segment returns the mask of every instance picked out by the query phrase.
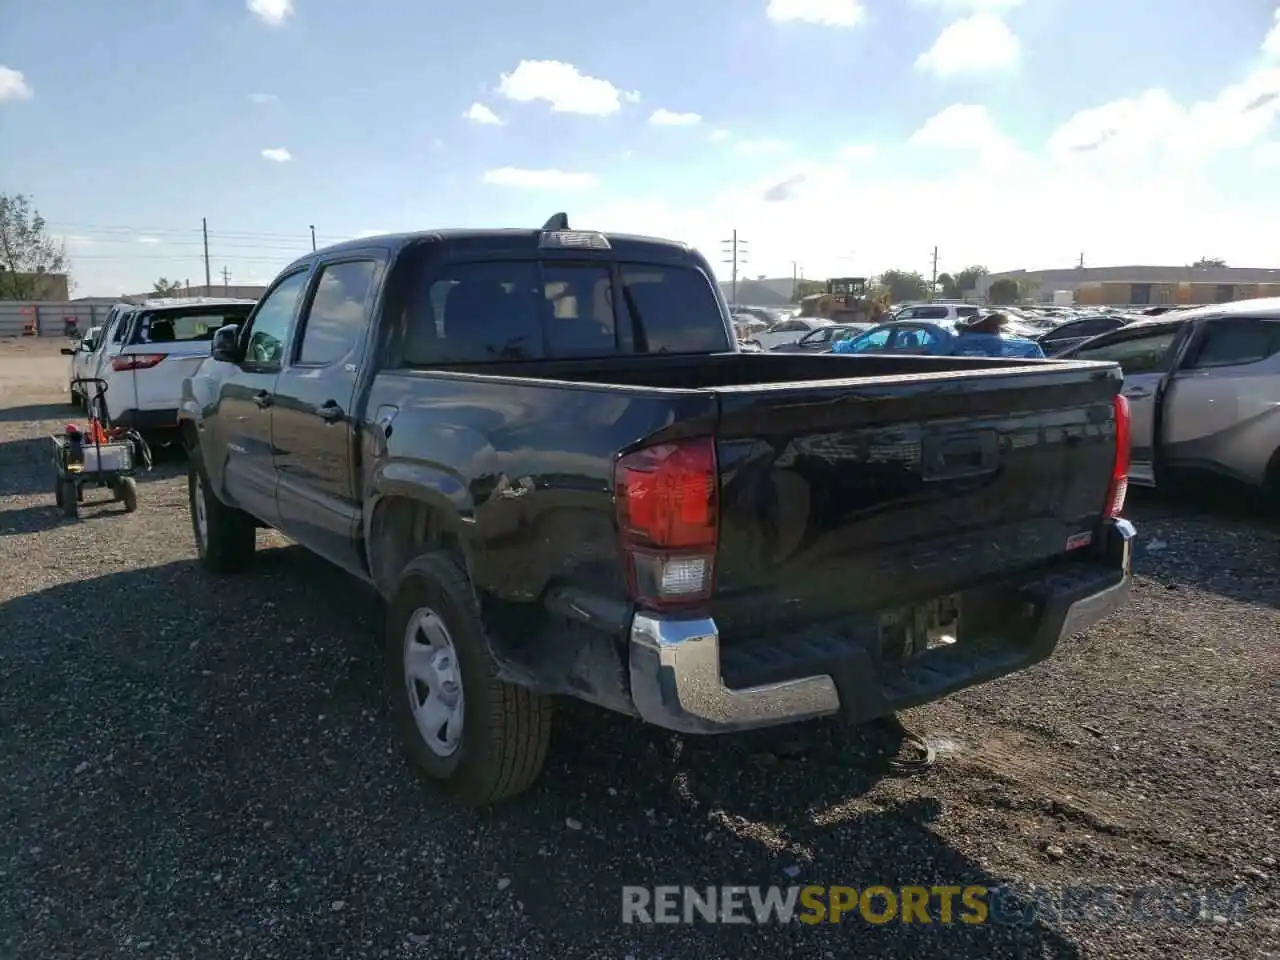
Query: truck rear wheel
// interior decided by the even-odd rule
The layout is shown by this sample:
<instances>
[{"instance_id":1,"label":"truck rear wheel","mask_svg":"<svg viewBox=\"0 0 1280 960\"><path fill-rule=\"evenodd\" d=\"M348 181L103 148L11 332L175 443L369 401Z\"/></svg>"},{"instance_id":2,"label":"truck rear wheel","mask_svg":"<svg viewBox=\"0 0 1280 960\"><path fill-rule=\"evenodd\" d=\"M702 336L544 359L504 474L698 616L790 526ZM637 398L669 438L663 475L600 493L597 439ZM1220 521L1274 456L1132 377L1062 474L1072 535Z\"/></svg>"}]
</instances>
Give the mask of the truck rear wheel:
<instances>
[{"instance_id":1,"label":"truck rear wheel","mask_svg":"<svg viewBox=\"0 0 1280 960\"><path fill-rule=\"evenodd\" d=\"M247 568L252 560L256 545L256 524L253 517L242 511L224 504L211 491L207 478L193 451L188 471L189 503L198 555L208 570L220 574L237 573Z\"/></svg>"},{"instance_id":2,"label":"truck rear wheel","mask_svg":"<svg viewBox=\"0 0 1280 960\"><path fill-rule=\"evenodd\" d=\"M549 743L552 711L550 699L498 679L498 669L488 648L471 583L453 556L438 552L424 555L411 562L402 574L389 604L386 643L388 682L396 728L414 768L459 803L470 807L490 804L525 791L542 771Z\"/></svg>"}]
</instances>

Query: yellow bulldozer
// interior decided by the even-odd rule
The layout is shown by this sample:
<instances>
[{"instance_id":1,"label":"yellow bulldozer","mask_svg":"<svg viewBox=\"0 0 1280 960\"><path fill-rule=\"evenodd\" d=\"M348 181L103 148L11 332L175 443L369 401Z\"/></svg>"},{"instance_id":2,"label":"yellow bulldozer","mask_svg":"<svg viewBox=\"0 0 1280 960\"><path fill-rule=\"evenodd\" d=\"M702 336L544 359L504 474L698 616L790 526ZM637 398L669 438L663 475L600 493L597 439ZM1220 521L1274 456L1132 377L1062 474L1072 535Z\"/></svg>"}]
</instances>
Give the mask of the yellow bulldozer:
<instances>
[{"instance_id":1,"label":"yellow bulldozer","mask_svg":"<svg viewBox=\"0 0 1280 960\"><path fill-rule=\"evenodd\" d=\"M801 302L800 317L826 319L839 323L881 323L888 315L887 294L869 291L867 278L858 277L828 278L825 292L805 297Z\"/></svg>"}]
</instances>

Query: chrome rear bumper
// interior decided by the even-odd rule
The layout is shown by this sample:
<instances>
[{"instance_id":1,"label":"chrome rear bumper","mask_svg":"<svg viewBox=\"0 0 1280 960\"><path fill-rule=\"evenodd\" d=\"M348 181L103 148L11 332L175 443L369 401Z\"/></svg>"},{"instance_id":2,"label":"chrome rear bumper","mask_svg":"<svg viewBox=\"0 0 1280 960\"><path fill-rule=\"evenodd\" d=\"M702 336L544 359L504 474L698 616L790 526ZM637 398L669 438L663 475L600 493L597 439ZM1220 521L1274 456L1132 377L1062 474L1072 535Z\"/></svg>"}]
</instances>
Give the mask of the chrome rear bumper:
<instances>
[{"instance_id":1,"label":"chrome rear bumper","mask_svg":"<svg viewBox=\"0 0 1280 960\"><path fill-rule=\"evenodd\" d=\"M927 653L904 672L915 676L880 678L864 650L850 648L847 661L836 674L805 675L758 685L731 689L723 679L720 635L713 618L682 619L637 612L630 629L629 660L631 696L639 716L657 726L688 733L712 733L748 730L838 714L855 723L944 697L958 690L1019 670L1049 656L1060 640L1079 632L1116 610L1126 600L1131 584L1132 543L1137 531L1127 520L1111 522L1088 577L1066 577L1061 585L1050 576L1028 586L1037 611L1026 632L1027 640L997 655L949 650L930 661Z\"/></svg>"}]
</instances>

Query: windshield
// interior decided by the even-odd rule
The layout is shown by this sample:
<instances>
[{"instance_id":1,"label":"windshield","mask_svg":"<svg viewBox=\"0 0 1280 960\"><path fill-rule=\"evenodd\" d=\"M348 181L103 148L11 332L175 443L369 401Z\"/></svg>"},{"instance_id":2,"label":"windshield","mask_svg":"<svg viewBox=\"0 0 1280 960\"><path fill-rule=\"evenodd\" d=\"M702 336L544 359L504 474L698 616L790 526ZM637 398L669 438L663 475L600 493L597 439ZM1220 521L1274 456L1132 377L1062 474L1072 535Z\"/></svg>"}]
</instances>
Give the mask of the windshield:
<instances>
[{"instance_id":1,"label":"windshield","mask_svg":"<svg viewBox=\"0 0 1280 960\"><path fill-rule=\"evenodd\" d=\"M252 304L239 305L203 306L184 309L142 310L135 315L128 337L128 345L211 341L215 331L225 325L244 322L252 308Z\"/></svg>"}]
</instances>

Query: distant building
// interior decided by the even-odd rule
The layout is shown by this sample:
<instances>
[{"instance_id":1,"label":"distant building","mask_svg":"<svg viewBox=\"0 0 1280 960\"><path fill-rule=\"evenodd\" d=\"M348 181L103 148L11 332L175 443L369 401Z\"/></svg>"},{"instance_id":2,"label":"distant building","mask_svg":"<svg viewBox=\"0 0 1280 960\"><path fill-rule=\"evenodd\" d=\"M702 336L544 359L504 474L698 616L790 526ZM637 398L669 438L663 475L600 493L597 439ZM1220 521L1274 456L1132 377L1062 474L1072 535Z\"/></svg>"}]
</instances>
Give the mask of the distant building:
<instances>
[{"instance_id":1,"label":"distant building","mask_svg":"<svg viewBox=\"0 0 1280 960\"><path fill-rule=\"evenodd\" d=\"M13 274L0 269L0 300L68 301L69 297L69 280L66 274L41 272Z\"/></svg>"},{"instance_id":2,"label":"distant building","mask_svg":"<svg viewBox=\"0 0 1280 960\"><path fill-rule=\"evenodd\" d=\"M989 274L979 280L977 294L985 298L992 283L1002 279L1017 280L1027 300L1052 303L1057 291L1072 291L1076 304L1100 306L1202 304L1280 295L1280 269L1255 268L1169 266L1121 266L1030 271L1020 270Z\"/></svg>"}]
</instances>

